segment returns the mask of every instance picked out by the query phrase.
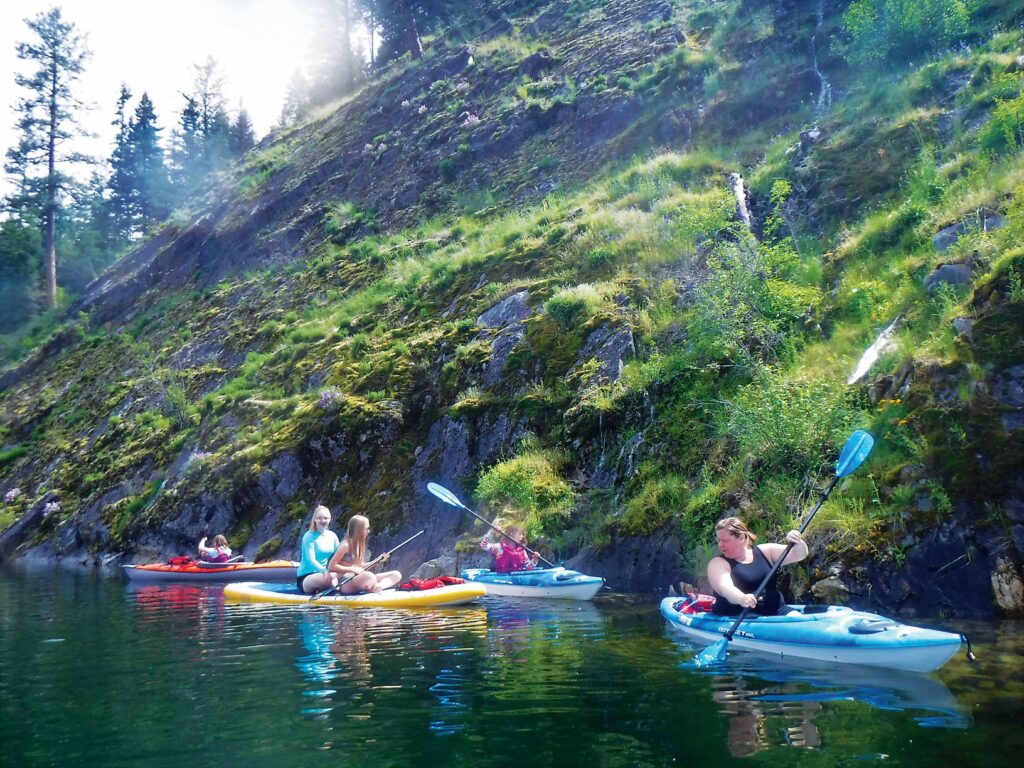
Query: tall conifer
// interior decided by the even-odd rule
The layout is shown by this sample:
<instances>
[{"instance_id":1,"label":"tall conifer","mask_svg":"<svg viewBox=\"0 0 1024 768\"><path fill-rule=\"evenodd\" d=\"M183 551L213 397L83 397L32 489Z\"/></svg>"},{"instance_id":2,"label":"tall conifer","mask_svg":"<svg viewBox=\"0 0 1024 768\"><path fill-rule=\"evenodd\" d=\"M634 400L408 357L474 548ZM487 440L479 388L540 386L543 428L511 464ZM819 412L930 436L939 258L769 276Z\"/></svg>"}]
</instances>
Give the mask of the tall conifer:
<instances>
[{"instance_id":1,"label":"tall conifer","mask_svg":"<svg viewBox=\"0 0 1024 768\"><path fill-rule=\"evenodd\" d=\"M57 302L57 270L56 266L57 222L70 181L64 170L68 164L87 160L82 155L62 151L67 140L84 133L76 124L73 114L82 104L72 96L72 87L82 71L89 52L74 25L63 21L60 8L53 8L25 21L34 36L31 41L19 43L16 48L19 59L36 65L35 71L28 75L15 74L15 83L30 92L16 106L20 136L19 142L8 150L5 169L21 180L20 192L26 204L35 206L40 214L44 253L46 296L47 305L52 308Z\"/></svg>"}]
</instances>

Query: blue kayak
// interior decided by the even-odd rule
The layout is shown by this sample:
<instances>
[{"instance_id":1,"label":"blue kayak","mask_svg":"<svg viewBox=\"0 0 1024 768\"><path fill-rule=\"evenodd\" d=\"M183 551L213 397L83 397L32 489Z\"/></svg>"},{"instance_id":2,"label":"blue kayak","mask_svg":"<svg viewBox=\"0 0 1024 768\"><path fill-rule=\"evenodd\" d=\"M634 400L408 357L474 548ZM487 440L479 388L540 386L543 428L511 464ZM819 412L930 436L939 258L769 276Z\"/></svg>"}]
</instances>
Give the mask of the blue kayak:
<instances>
[{"instance_id":1,"label":"blue kayak","mask_svg":"<svg viewBox=\"0 0 1024 768\"><path fill-rule=\"evenodd\" d=\"M908 625L875 614L838 606L791 606L796 613L784 616L749 616L739 626L729 644L731 648L790 658L815 659L828 662L872 665L912 671L925 672L940 668L961 647L962 635ZM737 617L723 616L704 611L690 612L690 599L669 597L662 600L660 608L662 615L672 627L693 640L706 645L720 641Z\"/></svg>"},{"instance_id":2,"label":"blue kayak","mask_svg":"<svg viewBox=\"0 0 1024 768\"><path fill-rule=\"evenodd\" d=\"M484 585L489 595L516 597L533 597L590 600L604 584L604 578L587 575L560 567L504 573L500 573L482 568L471 568L462 570L459 575L467 581Z\"/></svg>"}]
</instances>

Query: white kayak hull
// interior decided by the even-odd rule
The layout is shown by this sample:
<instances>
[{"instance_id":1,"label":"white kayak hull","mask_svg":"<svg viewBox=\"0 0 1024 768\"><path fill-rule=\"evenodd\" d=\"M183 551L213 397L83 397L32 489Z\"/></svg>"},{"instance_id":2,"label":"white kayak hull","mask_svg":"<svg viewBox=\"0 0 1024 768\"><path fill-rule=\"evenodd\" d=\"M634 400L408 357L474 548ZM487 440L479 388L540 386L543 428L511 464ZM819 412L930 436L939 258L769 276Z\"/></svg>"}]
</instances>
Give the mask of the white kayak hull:
<instances>
[{"instance_id":1,"label":"white kayak hull","mask_svg":"<svg viewBox=\"0 0 1024 768\"><path fill-rule=\"evenodd\" d=\"M961 637L957 634L907 625L873 614L830 605L825 611L808 615L759 617L743 621L729 643L729 649L749 651L786 659L801 658L830 663L869 665L918 672L934 671L947 662L961 648ZM661 604L661 613L672 628L704 647L720 641L736 619L699 612L691 614L679 611L674 607L680 603L679 598L665 598ZM799 612L804 606L793 606Z\"/></svg>"},{"instance_id":2,"label":"white kayak hull","mask_svg":"<svg viewBox=\"0 0 1024 768\"><path fill-rule=\"evenodd\" d=\"M505 597L586 600L592 599L603 586L604 580L599 577L588 576L562 568L542 569L509 573L496 573L488 569L472 568L461 571L460 576L467 581L483 585L489 595Z\"/></svg>"}]
</instances>

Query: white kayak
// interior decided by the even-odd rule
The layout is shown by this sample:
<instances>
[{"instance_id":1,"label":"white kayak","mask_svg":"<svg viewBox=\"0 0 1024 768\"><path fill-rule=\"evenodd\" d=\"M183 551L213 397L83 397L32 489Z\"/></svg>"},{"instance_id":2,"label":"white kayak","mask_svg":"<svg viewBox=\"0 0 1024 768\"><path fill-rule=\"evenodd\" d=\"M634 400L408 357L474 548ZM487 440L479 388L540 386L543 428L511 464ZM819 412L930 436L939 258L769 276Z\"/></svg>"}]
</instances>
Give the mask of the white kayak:
<instances>
[{"instance_id":1,"label":"white kayak","mask_svg":"<svg viewBox=\"0 0 1024 768\"><path fill-rule=\"evenodd\" d=\"M465 580L485 586L488 595L512 597L558 598L562 599L591 600L605 583L603 578L585 575L562 567L504 573L500 573L482 568L463 569L459 574Z\"/></svg>"},{"instance_id":2,"label":"white kayak","mask_svg":"<svg viewBox=\"0 0 1024 768\"><path fill-rule=\"evenodd\" d=\"M732 649L753 651L785 658L805 658L828 662L873 665L920 672L932 671L942 666L961 647L962 635L908 625L875 614L838 606L791 606L796 614L780 616L751 616L741 622L728 646ZM704 645L719 642L737 618L699 610L691 612L691 600L671 597L661 600L660 612L674 629Z\"/></svg>"}]
</instances>

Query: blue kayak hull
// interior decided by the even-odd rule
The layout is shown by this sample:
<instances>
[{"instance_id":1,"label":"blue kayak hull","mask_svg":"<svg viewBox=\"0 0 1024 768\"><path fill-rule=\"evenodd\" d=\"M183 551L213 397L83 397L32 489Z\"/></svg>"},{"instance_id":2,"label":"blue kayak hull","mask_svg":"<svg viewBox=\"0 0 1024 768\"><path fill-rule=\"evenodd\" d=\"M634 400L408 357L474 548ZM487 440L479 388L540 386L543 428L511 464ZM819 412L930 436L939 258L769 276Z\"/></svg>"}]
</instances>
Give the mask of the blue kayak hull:
<instances>
[{"instance_id":1,"label":"blue kayak hull","mask_svg":"<svg viewBox=\"0 0 1024 768\"><path fill-rule=\"evenodd\" d=\"M605 583L601 577L589 576L560 567L552 568L506 573L498 573L488 569L476 568L465 569L460 572L461 577L470 582L481 584L486 588L487 594L509 597L527 597L588 600L592 599Z\"/></svg>"},{"instance_id":2,"label":"blue kayak hull","mask_svg":"<svg viewBox=\"0 0 1024 768\"><path fill-rule=\"evenodd\" d=\"M819 611L804 613L805 606L793 606L797 614L786 616L757 616L746 619L741 623L729 644L730 648L752 651L787 658L803 658L829 662L882 666L925 673L939 668L955 654L961 645L961 635L908 625L874 614L839 606L829 606ZM706 645L720 641L737 618L703 612L689 613L678 610L686 601L679 598L665 598L661 603L661 614L674 629L699 643Z\"/></svg>"}]
</instances>

